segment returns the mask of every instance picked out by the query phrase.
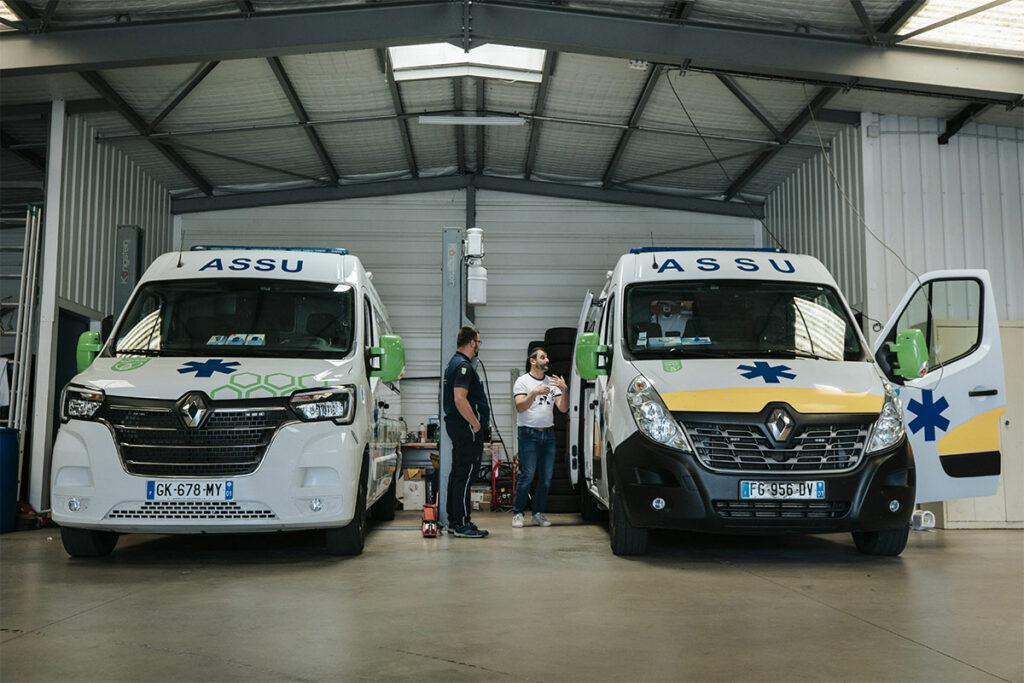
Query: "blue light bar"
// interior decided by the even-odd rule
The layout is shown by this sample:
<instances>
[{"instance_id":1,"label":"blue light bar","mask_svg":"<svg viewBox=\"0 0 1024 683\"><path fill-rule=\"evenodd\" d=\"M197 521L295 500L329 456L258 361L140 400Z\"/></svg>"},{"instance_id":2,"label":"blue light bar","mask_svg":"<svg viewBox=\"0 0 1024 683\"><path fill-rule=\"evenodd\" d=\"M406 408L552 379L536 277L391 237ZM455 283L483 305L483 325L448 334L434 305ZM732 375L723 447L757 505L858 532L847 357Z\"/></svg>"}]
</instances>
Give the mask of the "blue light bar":
<instances>
[{"instance_id":1,"label":"blue light bar","mask_svg":"<svg viewBox=\"0 0 1024 683\"><path fill-rule=\"evenodd\" d=\"M725 247L660 247L652 246L650 247L637 247L630 249L630 254L640 254L664 252L671 252L712 251L735 252L756 252L779 253L788 253L785 249L777 248L755 248Z\"/></svg>"},{"instance_id":2,"label":"blue light bar","mask_svg":"<svg viewBox=\"0 0 1024 683\"><path fill-rule=\"evenodd\" d=\"M349 251L344 248L316 247L281 247L259 246L237 245L195 245L191 247L191 251L237 250L248 251L276 251L305 252L343 255L348 255Z\"/></svg>"}]
</instances>

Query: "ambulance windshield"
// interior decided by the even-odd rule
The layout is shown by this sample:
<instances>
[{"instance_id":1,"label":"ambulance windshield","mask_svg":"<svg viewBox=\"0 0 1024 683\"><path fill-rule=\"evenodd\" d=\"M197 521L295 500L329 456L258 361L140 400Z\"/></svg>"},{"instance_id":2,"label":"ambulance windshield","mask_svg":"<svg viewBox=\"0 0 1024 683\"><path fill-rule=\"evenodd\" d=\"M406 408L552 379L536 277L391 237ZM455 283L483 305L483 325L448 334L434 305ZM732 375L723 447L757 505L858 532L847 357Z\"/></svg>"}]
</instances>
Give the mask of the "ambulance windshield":
<instances>
[{"instance_id":1,"label":"ambulance windshield","mask_svg":"<svg viewBox=\"0 0 1024 683\"><path fill-rule=\"evenodd\" d=\"M865 356L853 323L835 291L828 287L809 283L741 280L693 281L633 285L626 290L624 329L630 351L639 358L658 358L683 356L706 357L809 357L831 360L864 360Z\"/></svg>"}]
</instances>

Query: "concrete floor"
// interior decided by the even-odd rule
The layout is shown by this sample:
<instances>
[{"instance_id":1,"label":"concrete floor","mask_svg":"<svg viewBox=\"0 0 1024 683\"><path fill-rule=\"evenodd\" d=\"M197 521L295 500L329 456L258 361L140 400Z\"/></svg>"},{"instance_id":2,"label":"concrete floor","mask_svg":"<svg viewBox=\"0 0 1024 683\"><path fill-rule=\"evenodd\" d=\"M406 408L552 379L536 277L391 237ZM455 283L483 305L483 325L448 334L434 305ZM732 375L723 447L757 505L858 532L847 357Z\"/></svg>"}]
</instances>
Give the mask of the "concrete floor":
<instances>
[{"instance_id":1,"label":"concrete floor","mask_svg":"<svg viewBox=\"0 0 1024 683\"><path fill-rule=\"evenodd\" d=\"M342 560L322 555L317 533L221 537L126 536L111 558L101 561L69 561L53 529L0 537L0 677L9 681L206 680L588 680L773 680L1023 681L1024 672L1024 534L1018 531L946 531L912 535L910 546L900 560L859 556L846 536L777 539L747 539L677 534L658 535L649 557L622 560L611 555L603 527L577 525L575 516L552 516L558 527L512 530L507 515L477 515L477 522L493 530L489 540L422 539L411 515L372 530L363 557Z\"/></svg>"}]
</instances>

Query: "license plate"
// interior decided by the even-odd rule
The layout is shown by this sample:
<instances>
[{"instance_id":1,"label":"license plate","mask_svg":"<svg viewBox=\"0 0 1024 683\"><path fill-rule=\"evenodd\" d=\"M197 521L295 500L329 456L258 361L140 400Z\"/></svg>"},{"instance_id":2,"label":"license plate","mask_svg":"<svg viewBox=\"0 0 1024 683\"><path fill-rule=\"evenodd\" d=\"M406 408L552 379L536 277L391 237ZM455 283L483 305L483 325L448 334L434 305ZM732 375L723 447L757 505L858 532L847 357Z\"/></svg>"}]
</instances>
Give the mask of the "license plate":
<instances>
[{"instance_id":1,"label":"license plate","mask_svg":"<svg viewBox=\"0 0 1024 683\"><path fill-rule=\"evenodd\" d=\"M774 481L740 481L740 499L797 500L802 499L819 500L825 498L825 481L802 481L796 482Z\"/></svg>"},{"instance_id":2,"label":"license plate","mask_svg":"<svg viewBox=\"0 0 1024 683\"><path fill-rule=\"evenodd\" d=\"M146 499L152 501L161 501L190 500L201 501L205 500L224 501L229 501L233 499L233 481L197 481L149 480L146 484Z\"/></svg>"}]
</instances>

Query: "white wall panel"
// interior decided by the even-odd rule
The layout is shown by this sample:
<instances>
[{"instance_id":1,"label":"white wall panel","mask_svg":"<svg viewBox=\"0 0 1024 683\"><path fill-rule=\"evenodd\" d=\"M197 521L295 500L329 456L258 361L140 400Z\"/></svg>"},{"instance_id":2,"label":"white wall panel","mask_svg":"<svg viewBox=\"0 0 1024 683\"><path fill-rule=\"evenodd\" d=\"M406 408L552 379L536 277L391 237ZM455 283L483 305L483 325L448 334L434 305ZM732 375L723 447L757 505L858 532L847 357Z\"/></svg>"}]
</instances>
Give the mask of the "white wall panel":
<instances>
[{"instance_id":1,"label":"white wall panel","mask_svg":"<svg viewBox=\"0 0 1024 683\"><path fill-rule=\"evenodd\" d=\"M790 252L814 255L826 265L855 310L864 311L866 295L864 251L864 232L857 214L863 202L862 169L862 155L859 129L851 126L842 129L832 140L828 157L820 153L805 162L768 196L766 204L766 222L769 229ZM770 238L766 238L766 245L774 244Z\"/></svg>"},{"instance_id":2,"label":"white wall panel","mask_svg":"<svg viewBox=\"0 0 1024 683\"><path fill-rule=\"evenodd\" d=\"M112 313L115 269L115 238L117 225L138 225L143 229L143 269L158 255L171 249L172 224L169 195L166 188L150 176L118 148L94 142L95 132L81 116L70 116L67 121L63 174L63 190L60 207L61 241L59 246L58 297L64 301L103 314Z\"/></svg>"},{"instance_id":3,"label":"white wall panel","mask_svg":"<svg viewBox=\"0 0 1024 683\"><path fill-rule=\"evenodd\" d=\"M477 195L477 225L485 230L486 266L489 272L488 305L476 308L476 319L483 341L482 357L488 373L499 429L509 439L512 422L509 375L512 369L521 368L529 341L542 338L547 327L575 325L585 290L601 288L606 272L629 247L650 244L652 230L658 244L728 246L756 246L760 227L754 220L480 191ZM374 274L374 281L386 305L395 330L406 340L409 378L439 376L441 227L463 225L466 217L463 191L437 193L183 215L184 245L219 241L274 245L328 245L348 247ZM437 381L403 381L403 414L411 428L437 411Z\"/></svg>"}]
</instances>

